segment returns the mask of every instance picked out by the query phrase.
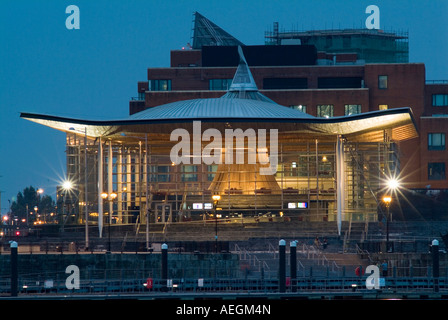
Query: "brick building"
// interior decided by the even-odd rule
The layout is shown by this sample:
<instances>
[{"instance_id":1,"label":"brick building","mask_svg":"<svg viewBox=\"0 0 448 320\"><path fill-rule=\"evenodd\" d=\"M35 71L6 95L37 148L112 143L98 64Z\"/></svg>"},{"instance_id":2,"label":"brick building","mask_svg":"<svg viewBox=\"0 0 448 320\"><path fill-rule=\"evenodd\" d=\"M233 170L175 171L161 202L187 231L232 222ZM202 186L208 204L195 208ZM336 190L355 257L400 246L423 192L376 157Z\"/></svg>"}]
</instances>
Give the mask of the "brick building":
<instances>
[{"instance_id":1,"label":"brick building","mask_svg":"<svg viewBox=\"0 0 448 320\"><path fill-rule=\"evenodd\" d=\"M412 189L428 188L433 189L448 189L447 173L448 163L448 152L445 141L448 121L448 81L430 81L426 79L424 63L389 63L389 57L384 57L385 63L366 63L348 48L346 53L335 53L319 51L314 45L262 45L258 46L245 46L243 49L255 81L261 93L279 104L300 110L317 117L335 117L371 111L405 107L411 107L420 136L408 141L399 142L400 156L401 178L405 187ZM198 98L213 98L222 96L230 84L238 63L236 46L242 43L235 39L215 25L207 38L206 26L211 23L198 24L206 18L196 13L195 35L193 41L195 46L186 50L172 50L170 67L162 68L147 68L148 80L138 82L138 97L132 99L129 110L131 115L142 110L170 102ZM219 41L211 41L210 37L222 32L227 45L216 45Z\"/></svg>"}]
</instances>

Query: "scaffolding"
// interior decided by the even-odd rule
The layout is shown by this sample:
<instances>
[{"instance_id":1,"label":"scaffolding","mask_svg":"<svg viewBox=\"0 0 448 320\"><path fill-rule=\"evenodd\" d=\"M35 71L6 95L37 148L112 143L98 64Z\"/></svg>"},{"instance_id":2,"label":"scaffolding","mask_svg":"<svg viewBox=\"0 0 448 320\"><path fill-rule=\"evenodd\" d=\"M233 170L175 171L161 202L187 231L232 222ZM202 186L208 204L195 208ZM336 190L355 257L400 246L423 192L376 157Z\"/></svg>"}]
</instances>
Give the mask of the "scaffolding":
<instances>
[{"instance_id":1,"label":"scaffolding","mask_svg":"<svg viewBox=\"0 0 448 320\"><path fill-rule=\"evenodd\" d=\"M365 63L409 63L409 36L407 31L402 31L398 32L394 31L387 31L372 29L339 29L323 30L301 31L297 30L279 31L278 23L274 22L273 29L265 32L265 45L281 45L287 43L294 43L305 45L314 45L317 50L333 54L344 53L357 53L358 60L366 61Z\"/></svg>"}]
</instances>

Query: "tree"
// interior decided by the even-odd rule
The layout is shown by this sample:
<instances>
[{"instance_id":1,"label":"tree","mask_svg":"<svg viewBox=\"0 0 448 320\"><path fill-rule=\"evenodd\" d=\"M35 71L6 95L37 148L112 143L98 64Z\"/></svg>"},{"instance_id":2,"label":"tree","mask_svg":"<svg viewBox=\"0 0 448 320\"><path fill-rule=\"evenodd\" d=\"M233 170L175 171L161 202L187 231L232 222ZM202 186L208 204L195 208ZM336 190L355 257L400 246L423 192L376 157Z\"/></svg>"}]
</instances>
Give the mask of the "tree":
<instances>
[{"instance_id":1,"label":"tree","mask_svg":"<svg viewBox=\"0 0 448 320\"><path fill-rule=\"evenodd\" d=\"M27 215L31 212L34 212L30 217L34 216L35 210L34 208L37 207L39 214L43 215L47 215L55 211L55 203L52 198L48 195L41 196L34 187L31 186L24 189L23 192L19 192L17 195L17 200L12 202L11 207L12 218L17 217L20 221L23 219L27 219ZM28 220L29 222L34 221L37 219L35 217Z\"/></svg>"}]
</instances>

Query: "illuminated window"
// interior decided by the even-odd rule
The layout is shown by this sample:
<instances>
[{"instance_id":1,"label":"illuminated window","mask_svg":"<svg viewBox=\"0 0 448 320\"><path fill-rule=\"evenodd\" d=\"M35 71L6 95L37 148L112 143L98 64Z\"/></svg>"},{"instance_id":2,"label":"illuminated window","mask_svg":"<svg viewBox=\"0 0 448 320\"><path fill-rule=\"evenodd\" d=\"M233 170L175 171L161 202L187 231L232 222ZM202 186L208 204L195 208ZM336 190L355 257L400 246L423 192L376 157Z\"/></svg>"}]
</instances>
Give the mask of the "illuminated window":
<instances>
[{"instance_id":1,"label":"illuminated window","mask_svg":"<svg viewBox=\"0 0 448 320\"><path fill-rule=\"evenodd\" d=\"M379 106L379 110L387 110L388 109L388 105L384 104L380 104Z\"/></svg>"},{"instance_id":2,"label":"illuminated window","mask_svg":"<svg viewBox=\"0 0 448 320\"><path fill-rule=\"evenodd\" d=\"M333 117L334 109L333 105L318 105L317 108L317 116L320 117L324 117L326 118Z\"/></svg>"},{"instance_id":3,"label":"illuminated window","mask_svg":"<svg viewBox=\"0 0 448 320\"><path fill-rule=\"evenodd\" d=\"M290 105L289 107L295 110L296 110L306 113L306 105Z\"/></svg>"},{"instance_id":4,"label":"illuminated window","mask_svg":"<svg viewBox=\"0 0 448 320\"><path fill-rule=\"evenodd\" d=\"M171 80L167 80L164 79L160 80L149 80L150 84L150 90L153 91L171 91Z\"/></svg>"},{"instance_id":5,"label":"illuminated window","mask_svg":"<svg viewBox=\"0 0 448 320\"><path fill-rule=\"evenodd\" d=\"M361 113L361 105L345 105L345 113L346 117L348 115L358 114Z\"/></svg>"}]
</instances>

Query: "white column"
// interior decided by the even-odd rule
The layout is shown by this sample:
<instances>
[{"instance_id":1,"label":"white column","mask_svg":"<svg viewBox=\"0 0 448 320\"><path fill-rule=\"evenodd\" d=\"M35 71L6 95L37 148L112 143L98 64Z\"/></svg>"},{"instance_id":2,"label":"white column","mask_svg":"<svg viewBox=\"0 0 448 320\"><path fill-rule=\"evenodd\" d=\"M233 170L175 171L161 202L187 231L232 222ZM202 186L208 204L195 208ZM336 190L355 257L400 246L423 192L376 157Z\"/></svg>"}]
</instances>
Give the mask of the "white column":
<instances>
[{"instance_id":1,"label":"white column","mask_svg":"<svg viewBox=\"0 0 448 320\"><path fill-rule=\"evenodd\" d=\"M86 249L89 248L89 239L88 220L89 216L88 211L88 165L87 155L88 157L87 148L87 128L85 128L84 147L84 180L85 188L84 186L85 206L85 245Z\"/></svg>"},{"instance_id":2,"label":"white column","mask_svg":"<svg viewBox=\"0 0 448 320\"><path fill-rule=\"evenodd\" d=\"M108 178L107 176L108 182L108 194L111 195L113 191L113 156L112 145L112 141L109 141L108 156ZM109 212L108 214L110 220L113 211L113 202L109 200ZM111 220L108 221L110 221L111 224Z\"/></svg>"},{"instance_id":3,"label":"white column","mask_svg":"<svg viewBox=\"0 0 448 320\"><path fill-rule=\"evenodd\" d=\"M127 183L126 198L125 222L128 223L129 221L129 208L131 205L131 200L132 184L131 180L133 179L131 178L132 174L131 152L130 148L129 147L127 151L126 162L126 179Z\"/></svg>"},{"instance_id":4,"label":"white column","mask_svg":"<svg viewBox=\"0 0 448 320\"><path fill-rule=\"evenodd\" d=\"M123 195L122 175L123 171L122 156L122 147L120 147L118 151L117 160L117 195L118 213L118 221L123 224L122 217Z\"/></svg>"},{"instance_id":5,"label":"white column","mask_svg":"<svg viewBox=\"0 0 448 320\"><path fill-rule=\"evenodd\" d=\"M344 148L344 144L343 139L339 134L337 138L336 149L336 169L337 191L337 218L338 234L341 235L341 224L343 216L345 209L345 173Z\"/></svg>"},{"instance_id":6,"label":"white column","mask_svg":"<svg viewBox=\"0 0 448 320\"><path fill-rule=\"evenodd\" d=\"M99 238L102 238L103 220L103 199L101 195L103 191L103 166L102 145L102 140L100 136L99 138L98 155L98 220Z\"/></svg>"}]
</instances>

